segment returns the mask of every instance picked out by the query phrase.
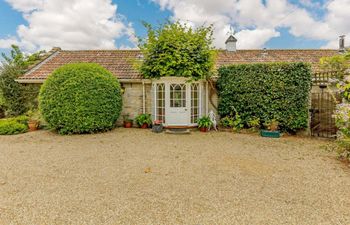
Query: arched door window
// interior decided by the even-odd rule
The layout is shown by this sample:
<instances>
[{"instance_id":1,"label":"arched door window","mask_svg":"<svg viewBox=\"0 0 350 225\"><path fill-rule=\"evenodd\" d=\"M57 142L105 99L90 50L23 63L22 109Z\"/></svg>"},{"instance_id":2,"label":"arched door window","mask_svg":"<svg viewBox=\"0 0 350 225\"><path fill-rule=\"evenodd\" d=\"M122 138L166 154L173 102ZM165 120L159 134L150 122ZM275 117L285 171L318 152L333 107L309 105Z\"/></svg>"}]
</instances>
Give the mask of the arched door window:
<instances>
[{"instance_id":1,"label":"arched door window","mask_svg":"<svg viewBox=\"0 0 350 225\"><path fill-rule=\"evenodd\" d=\"M177 108L181 108L186 107L186 84L171 84L170 87L170 107Z\"/></svg>"}]
</instances>

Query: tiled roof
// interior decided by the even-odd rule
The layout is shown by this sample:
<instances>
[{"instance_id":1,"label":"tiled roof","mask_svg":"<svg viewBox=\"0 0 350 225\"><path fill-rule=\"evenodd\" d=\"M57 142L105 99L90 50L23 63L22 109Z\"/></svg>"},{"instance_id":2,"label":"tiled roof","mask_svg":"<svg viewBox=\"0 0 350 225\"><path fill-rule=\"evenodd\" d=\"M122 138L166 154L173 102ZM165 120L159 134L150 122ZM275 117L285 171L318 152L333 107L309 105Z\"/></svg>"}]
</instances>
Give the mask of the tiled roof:
<instances>
[{"instance_id":1,"label":"tiled roof","mask_svg":"<svg viewBox=\"0 0 350 225\"><path fill-rule=\"evenodd\" d=\"M137 50L88 50L84 51L59 51L55 52L50 56L30 70L18 80L40 80L44 79L56 69L63 65L70 63L86 62L91 63L97 63L109 70L120 79L141 79L142 77L135 67L135 64L139 59L141 52ZM340 53L336 50L318 50L239 50L235 52L231 52L220 50L217 57L216 66L218 68L224 65L247 63L278 62L307 62L312 64L314 72L318 70L318 65L320 57L336 55Z\"/></svg>"}]
</instances>

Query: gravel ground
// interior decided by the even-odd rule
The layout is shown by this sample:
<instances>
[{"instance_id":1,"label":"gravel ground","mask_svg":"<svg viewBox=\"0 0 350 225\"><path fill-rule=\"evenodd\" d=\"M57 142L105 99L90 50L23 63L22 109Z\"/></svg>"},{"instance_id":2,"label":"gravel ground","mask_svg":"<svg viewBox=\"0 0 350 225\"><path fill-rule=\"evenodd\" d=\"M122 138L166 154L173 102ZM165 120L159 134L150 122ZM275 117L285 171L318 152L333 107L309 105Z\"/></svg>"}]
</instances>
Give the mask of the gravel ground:
<instances>
[{"instance_id":1,"label":"gravel ground","mask_svg":"<svg viewBox=\"0 0 350 225\"><path fill-rule=\"evenodd\" d=\"M61 136L48 131L42 131L15 136L0 136L0 224L119 224L187 224L191 225L258 224L308 224L350 224L350 170L337 160L334 153L327 152L322 148L327 142L315 139L288 137L277 139L262 138L256 135L213 132L205 134L194 131L189 135L154 134L149 131L138 129L120 129L107 133L95 135Z\"/></svg>"}]
</instances>

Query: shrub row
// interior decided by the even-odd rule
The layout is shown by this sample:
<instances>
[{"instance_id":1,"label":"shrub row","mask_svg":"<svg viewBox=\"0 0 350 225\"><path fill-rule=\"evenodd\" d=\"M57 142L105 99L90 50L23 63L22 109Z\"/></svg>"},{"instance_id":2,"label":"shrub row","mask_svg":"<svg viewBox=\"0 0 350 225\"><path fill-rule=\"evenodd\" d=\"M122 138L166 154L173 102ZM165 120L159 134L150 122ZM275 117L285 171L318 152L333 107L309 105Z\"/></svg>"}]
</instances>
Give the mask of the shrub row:
<instances>
[{"instance_id":1,"label":"shrub row","mask_svg":"<svg viewBox=\"0 0 350 225\"><path fill-rule=\"evenodd\" d=\"M281 130L290 131L295 131L308 127L308 107L309 95L311 87L311 68L309 64L303 63L261 63L259 64L246 64L223 67L219 69L219 78L217 84L219 99L219 104L218 111L221 117L230 116L234 115L236 110L241 117L245 125L254 118L259 118L262 124L275 118L279 123Z\"/></svg>"}]
</instances>

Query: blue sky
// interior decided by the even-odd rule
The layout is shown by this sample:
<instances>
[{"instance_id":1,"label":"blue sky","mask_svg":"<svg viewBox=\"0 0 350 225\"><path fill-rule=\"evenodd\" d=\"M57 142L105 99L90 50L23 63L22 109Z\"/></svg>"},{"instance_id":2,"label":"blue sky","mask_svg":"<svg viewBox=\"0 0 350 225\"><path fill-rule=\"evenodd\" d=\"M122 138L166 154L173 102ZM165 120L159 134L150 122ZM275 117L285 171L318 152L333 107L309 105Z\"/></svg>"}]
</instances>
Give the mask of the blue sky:
<instances>
[{"instance_id":1,"label":"blue sky","mask_svg":"<svg viewBox=\"0 0 350 225\"><path fill-rule=\"evenodd\" d=\"M230 27L234 27L238 41L238 48L244 49L265 47L270 49L299 48L336 48L338 34L350 34L350 25L347 25L350 18L344 11L350 10L350 0L243 0L239 1L234 0L164 0L89 0L87 5L85 0L73 0L69 1L57 0L0 0L0 52L7 52L11 43L19 45L24 51L31 52L41 49L48 49L54 46L59 46L65 49L95 49L136 48L136 40L133 35L140 36L145 36L145 30L142 24L142 20L155 25L168 19L185 21L194 26L213 23L216 29L214 34L216 47L222 48Z\"/></svg>"}]
</instances>

